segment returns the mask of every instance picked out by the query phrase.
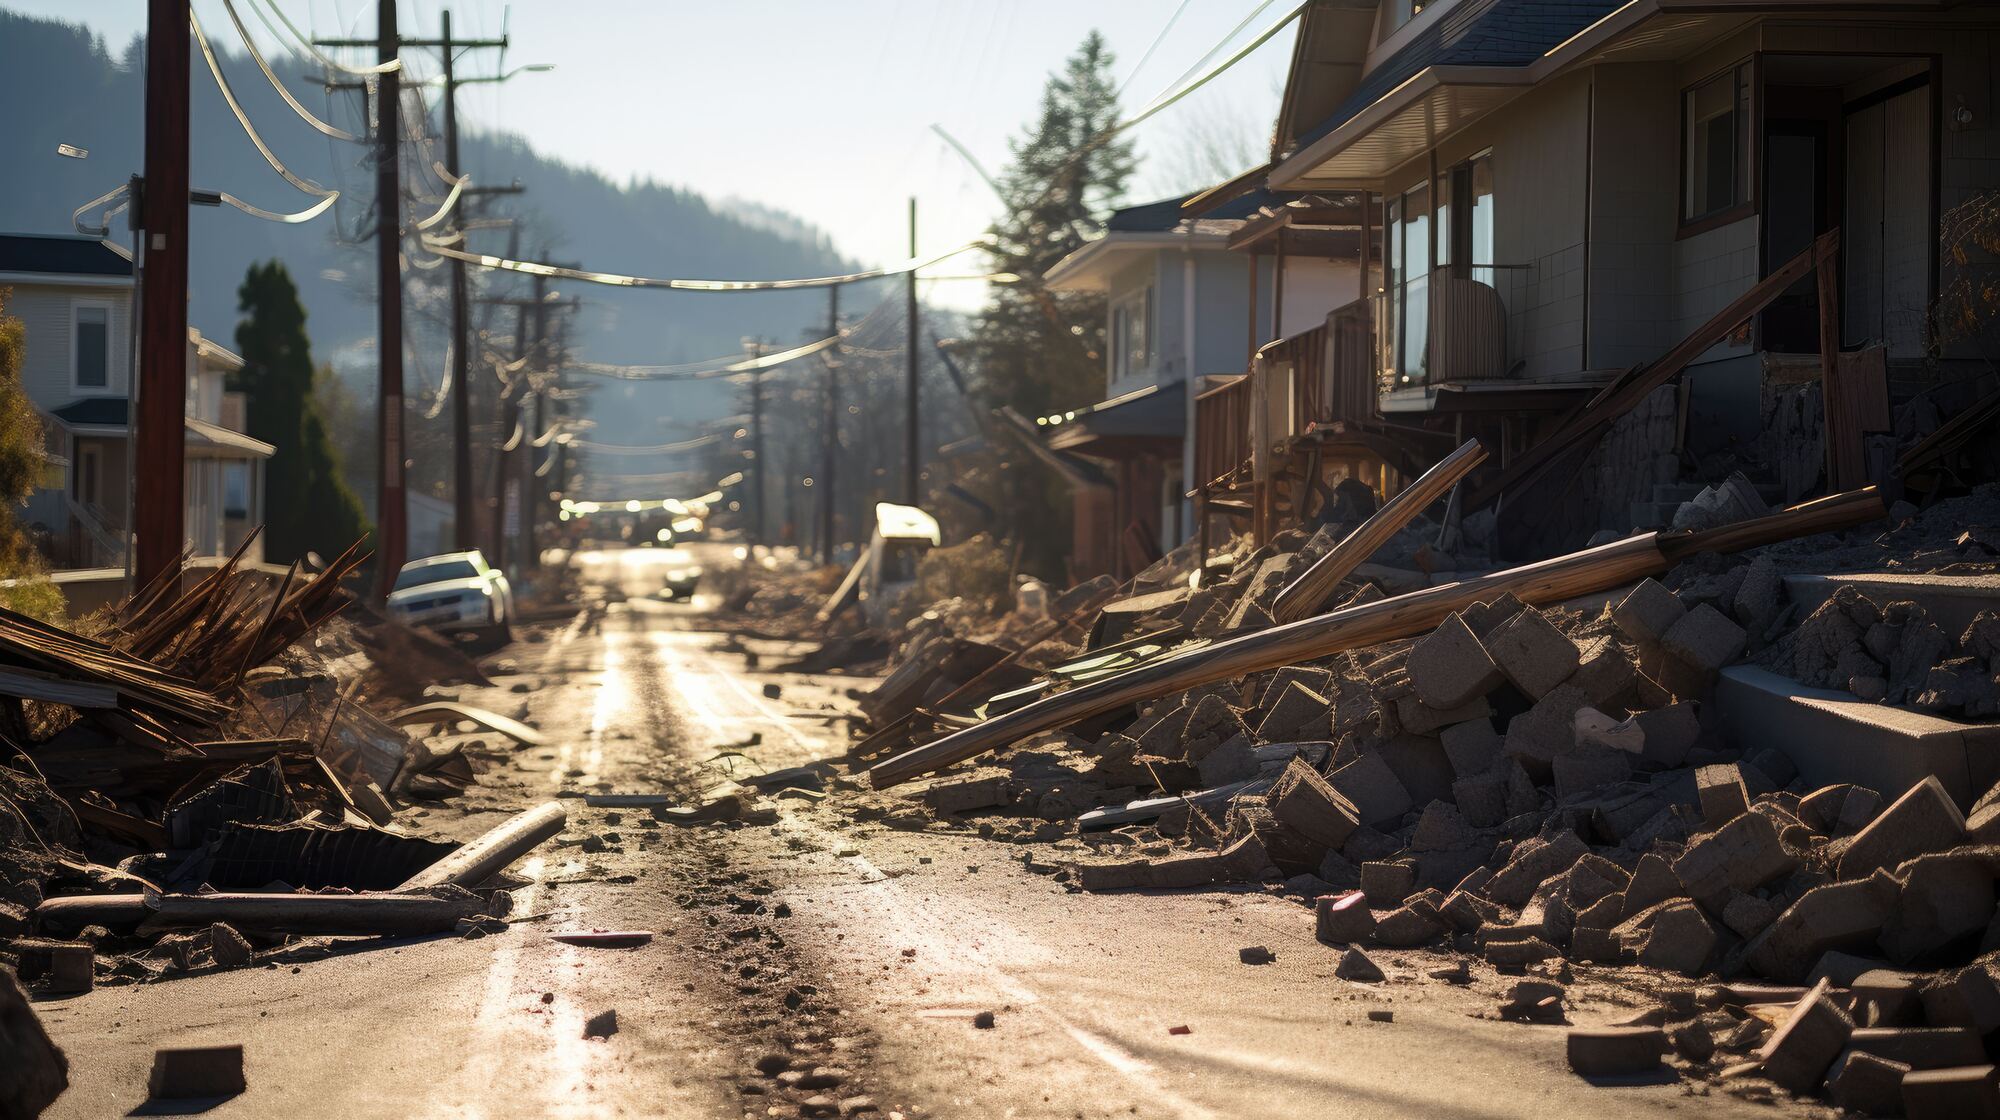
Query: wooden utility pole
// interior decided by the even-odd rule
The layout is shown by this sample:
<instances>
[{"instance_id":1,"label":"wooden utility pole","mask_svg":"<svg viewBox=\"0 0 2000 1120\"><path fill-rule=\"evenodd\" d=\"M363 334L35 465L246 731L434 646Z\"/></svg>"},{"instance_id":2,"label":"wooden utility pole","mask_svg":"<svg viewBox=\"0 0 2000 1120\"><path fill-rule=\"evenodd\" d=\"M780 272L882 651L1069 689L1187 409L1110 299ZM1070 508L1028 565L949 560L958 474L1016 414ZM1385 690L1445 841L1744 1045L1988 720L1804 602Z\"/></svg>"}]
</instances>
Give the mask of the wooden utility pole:
<instances>
[{"instance_id":1,"label":"wooden utility pole","mask_svg":"<svg viewBox=\"0 0 2000 1120\"><path fill-rule=\"evenodd\" d=\"M751 497L753 513L752 544L765 544L767 527L765 507L765 457L763 415L762 369L754 366L751 372L751 423L750 486L746 488ZM754 363L762 358L764 346L762 338L747 339L747 349Z\"/></svg>"},{"instance_id":2,"label":"wooden utility pole","mask_svg":"<svg viewBox=\"0 0 2000 1120\"><path fill-rule=\"evenodd\" d=\"M475 547L475 511L472 478L469 363L468 282L464 260L450 257L452 417L453 443L454 545L461 551ZM441 51L444 86L444 122L447 163L452 174L463 176L465 172L460 156L455 106L454 55L451 12L447 9L441 13Z\"/></svg>"},{"instance_id":3,"label":"wooden utility pole","mask_svg":"<svg viewBox=\"0 0 2000 1120\"><path fill-rule=\"evenodd\" d=\"M818 484L821 490L819 506L819 557L822 563L832 562L835 525L835 480L839 438L839 343L837 339L825 352L826 377L825 406L822 428L822 465ZM837 336L839 332L839 284L829 287L828 335Z\"/></svg>"},{"instance_id":4,"label":"wooden utility pole","mask_svg":"<svg viewBox=\"0 0 2000 1120\"><path fill-rule=\"evenodd\" d=\"M190 13L188 0L149 0L147 39L144 178L137 209L142 229L139 256L139 346L132 394L137 401L131 524L134 534L132 570L135 586L142 586L180 563L185 541L184 405L186 388L189 192Z\"/></svg>"},{"instance_id":5,"label":"wooden utility pole","mask_svg":"<svg viewBox=\"0 0 2000 1120\"><path fill-rule=\"evenodd\" d=\"M921 501L919 423L919 322L916 272L913 267L906 274L906 373L905 476L904 503L917 507ZM909 259L914 262L917 255L917 199L913 195L908 201Z\"/></svg>"}]
</instances>

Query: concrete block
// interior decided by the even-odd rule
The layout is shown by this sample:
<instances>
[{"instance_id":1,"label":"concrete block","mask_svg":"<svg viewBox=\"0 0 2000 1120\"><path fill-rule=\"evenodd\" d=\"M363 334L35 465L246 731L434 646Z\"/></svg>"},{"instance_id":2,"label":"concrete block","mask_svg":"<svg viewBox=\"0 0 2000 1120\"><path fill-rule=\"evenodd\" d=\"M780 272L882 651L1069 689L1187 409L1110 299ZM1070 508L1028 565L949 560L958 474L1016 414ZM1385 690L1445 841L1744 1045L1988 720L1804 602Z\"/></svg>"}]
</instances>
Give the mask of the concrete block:
<instances>
[{"instance_id":1,"label":"concrete block","mask_svg":"<svg viewBox=\"0 0 2000 1120\"><path fill-rule=\"evenodd\" d=\"M1314 717L1324 718L1330 706L1330 700L1301 683L1291 682L1266 706L1256 729L1257 738L1264 742L1284 741L1295 737L1294 733Z\"/></svg>"},{"instance_id":2,"label":"concrete block","mask_svg":"<svg viewBox=\"0 0 2000 1120\"><path fill-rule=\"evenodd\" d=\"M1012 782L1007 774L969 776L964 778L938 782L926 787L916 796L936 813L957 814L1010 805L1013 799Z\"/></svg>"},{"instance_id":3,"label":"concrete block","mask_svg":"<svg viewBox=\"0 0 2000 1120\"><path fill-rule=\"evenodd\" d=\"M1899 901L1892 911L1880 937L1880 945L1892 961L1903 965L1984 931L1996 914L1996 896L1993 870L1986 860L1970 850L1921 856L1899 866L1894 873L1903 883Z\"/></svg>"},{"instance_id":4,"label":"concrete block","mask_svg":"<svg viewBox=\"0 0 2000 1120\"><path fill-rule=\"evenodd\" d=\"M1509 591L1486 603L1480 603L1464 609L1460 612L1466 624L1482 641L1496 629L1527 607Z\"/></svg>"},{"instance_id":5,"label":"concrete block","mask_svg":"<svg viewBox=\"0 0 2000 1120\"><path fill-rule=\"evenodd\" d=\"M1840 858L1839 874L1842 879L1860 879L1881 868L1893 868L1918 855L1950 849L1965 841L1966 823L1962 813L1934 775L1915 784L1854 837Z\"/></svg>"},{"instance_id":6,"label":"concrete block","mask_svg":"<svg viewBox=\"0 0 2000 1120\"><path fill-rule=\"evenodd\" d=\"M1751 891L1798 868L1798 861L1781 845L1778 832L1766 816L1748 812L1692 842L1673 863L1673 870L1689 896L1719 910L1733 891Z\"/></svg>"},{"instance_id":7,"label":"concrete block","mask_svg":"<svg viewBox=\"0 0 2000 1120\"><path fill-rule=\"evenodd\" d=\"M1581 690L1569 685L1558 685L1546 693L1527 711L1514 716L1508 723L1503 747L1505 754L1519 761L1530 777L1539 783L1552 780L1554 759L1574 746L1574 722L1576 713L1586 705L1586 698Z\"/></svg>"},{"instance_id":8,"label":"concrete block","mask_svg":"<svg viewBox=\"0 0 2000 1120\"><path fill-rule=\"evenodd\" d=\"M1203 755L1195 765L1202 787L1209 788L1247 780L1258 775L1259 769L1256 744L1246 735L1236 735Z\"/></svg>"},{"instance_id":9,"label":"concrete block","mask_svg":"<svg viewBox=\"0 0 2000 1120\"><path fill-rule=\"evenodd\" d=\"M1799 618L1807 617L1831 599L1841 586L1853 586L1874 603L1914 602L1923 608L1932 622L1951 635L1962 634L1982 610L2000 609L2000 574L1952 575L1910 572L1847 572L1834 574L1795 574L1782 577L1787 598L1798 607Z\"/></svg>"},{"instance_id":10,"label":"concrete block","mask_svg":"<svg viewBox=\"0 0 2000 1120\"><path fill-rule=\"evenodd\" d=\"M1658 853L1648 853L1640 858L1623 893L1624 904L1620 920L1628 920L1662 902L1686 896L1686 892L1674 871L1671 862Z\"/></svg>"},{"instance_id":11,"label":"concrete block","mask_svg":"<svg viewBox=\"0 0 2000 1120\"><path fill-rule=\"evenodd\" d=\"M1966 1027L1895 1028L1859 1027L1852 1034L1849 1045L1852 1049L1918 1069L1944 1068L1983 1063L1986 1059L1984 1045L1979 1034Z\"/></svg>"},{"instance_id":12,"label":"concrete block","mask_svg":"<svg viewBox=\"0 0 2000 1120\"><path fill-rule=\"evenodd\" d=\"M1361 822L1372 827L1392 826L1415 806L1411 796L1380 753L1371 751L1334 771L1327 780L1354 808Z\"/></svg>"},{"instance_id":13,"label":"concrete block","mask_svg":"<svg viewBox=\"0 0 2000 1120\"><path fill-rule=\"evenodd\" d=\"M1502 922L1505 914L1500 906L1469 890L1458 889L1451 892L1439 908L1440 916L1459 933L1471 933L1487 925L1496 925Z\"/></svg>"},{"instance_id":14,"label":"concrete block","mask_svg":"<svg viewBox=\"0 0 2000 1120\"><path fill-rule=\"evenodd\" d=\"M1663 769L1679 768L1686 761L1689 752L1700 739L1702 732L1695 704L1691 701L1681 701L1638 713L1632 718L1644 734L1643 759Z\"/></svg>"},{"instance_id":15,"label":"concrete block","mask_svg":"<svg viewBox=\"0 0 2000 1120\"><path fill-rule=\"evenodd\" d=\"M1615 750L1636 757L1643 756L1644 732L1634 719L1614 717L1594 707L1586 706L1578 710L1573 721L1574 740L1577 747L1598 747Z\"/></svg>"},{"instance_id":16,"label":"concrete block","mask_svg":"<svg viewBox=\"0 0 2000 1120\"><path fill-rule=\"evenodd\" d=\"M1719 934L1701 908L1689 899L1667 903L1656 915L1637 946L1638 961L1643 965L1692 977L1703 973L1719 942Z\"/></svg>"},{"instance_id":17,"label":"concrete block","mask_svg":"<svg viewBox=\"0 0 2000 1120\"><path fill-rule=\"evenodd\" d=\"M1588 852L1588 846L1573 832L1563 831L1551 839L1531 838L1516 846L1507 862L1488 882L1485 893L1493 900L1517 908L1525 904L1544 881L1565 872Z\"/></svg>"},{"instance_id":18,"label":"concrete block","mask_svg":"<svg viewBox=\"0 0 2000 1120\"><path fill-rule=\"evenodd\" d=\"M1401 905L1415 889L1416 866L1406 861L1369 861L1360 866L1362 890L1372 908L1387 909Z\"/></svg>"},{"instance_id":19,"label":"concrete block","mask_svg":"<svg viewBox=\"0 0 2000 1120\"><path fill-rule=\"evenodd\" d=\"M1885 968L1875 968L1862 973L1847 984L1853 994L1855 1018L1859 1026L1870 1028L1898 1027L1915 1018L1921 1009L1921 990L1929 980L1928 974Z\"/></svg>"},{"instance_id":20,"label":"concrete block","mask_svg":"<svg viewBox=\"0 0 2000 1120\"><path fill-rule=\"evenodd\" d=\"M1684 606L1674 594L1652 578L1646 578L1635 586L1612 610L1612 620L1627 637L1636 642L1659 642L1686 613Z\"/></svg>"},{"instance_id":21,"label":"concrete block","mask_svg":"<svg viewBox=\"0 0 2000 1120\"><path fill-rule=\"evenodd\" d=\"M1704 825L1709 829L1717 828L1749 810L1749 795L1740 770L1734 763L1699 767L1696 772L1697 791Z\"/></svg>"},{"instance_id":22,"label":"concrete block","mask_svg":"<svg viewBox=\"0 0 2000 1120\"><path fill-rule=\"evenodd\" d=\"M1828 1099L1839 1108L1867 1117L1885 1117L1899 1115L1903 1108L1901 1082L1910 1069L1907 1064L1887 1059L1851 1047L1839 1056L1828 1071L1825 1086Z\"/></svg>"},{"instance_id":23,"label":"concrete block","mask_svg":"<svg viewBox=\"0 0 2000 1120\"><path fill-rule=\"evenodd\" d=\"M1502 756L1503 740L1488 718L1481 718L1447 726L1439 734L1439 739L1455 777L1464 778L1483 774L1492 769Z\"/></svg>"},{"instance_id":24,"label":"concrete block","mask_svg":"<svg viewBox=\"0 0 2000 1120\"><path fill-rule=\"evenodd\" d=\"M1377 751L1408 793L1414 805L1421 806L1435 800L1449 799L1454 774L1440 740L1432 737L1405 733L1389 739L1378 746Z\"/></svg>"},{"instance_id":25,"label":"concrete block","mask_svg":"<svg viewBox=\"0 0 2000 1120\"><path fill-rule=\"evenodd\" d=\"M1823 981L1811 989L1799 1001L1758 1052L1765 1077L1794 1094L1802 1095L1817 1089L1821 1085L1830 1066L1847 1046L1854 1024L1829 994L1829 986Z\"/></svg>"},{"instance_id":26,"label":"concrete block","mask_svg":"<svg viewBox=\"0 0 2000 1120\"><path fill-rule=\"evenodd\" d=\"M246 1091L242 1045L165 1048L156 1051L149 1081L149 1097L160 1100L229 1096Z\"/></svg>"},{"instance_id":27,"label":"concrete block","mask_svg":"<svg viewBox=\"0 0 2000 1120\"><path fill-rule=\"evenodd\" d=\"M1335 975L1339 978L1361 983L1379 983L1386 980L1386 976L1377 964L1357 947L1350 946L1342 956L1336 967Z\"/></svg>"},{"instance_id":28,"label":"concrete block","mask_svg":"<svg viewBox=\"0 0 2000 1120\"><path fill-rule=\"evenodd\" d=\"M1453 783L1452 796L1467 824L1475 828L1497 827L1510 816L1507 802L1508 786L1507 773L1496 769L1491 769L1478 775L1459 779Z\"/></svg>"},{"instance_id":29,"label":"concrete block","mask_svg":"<svg viewBox=\"0 0 2000 1120\"><path fill-rule=\"evenodd\" d=\"M1899 893L1895 881L1884 874L1867 879L1825 884L1805 892L1744 949L1744 960L1753 970L1774 981L1793 982L1801 978L1828 951L1864 948L1876 942ZM1739 820L1762 820L1759 814L1749 814Z\"/></svg>"},{"instance_id":30,"label":"concrete block","mask_svg":"<svg viewBox=\"0 0 2000 1120\"><path fill-rule=\"evenodd\" d=\"M1922 989L1921 996L1926 1020L1934 1027L1965 1027L1982 1036L2000 1029L2000 986L1988 964L1977 962L1961 968L1939 973Z\"/></svg>"},{"instance_id":31,"label":"concrete block","mask_svg":"<svg viewBox=\"0 0 2000 1120\"><path fill-rule=\"evenodd\" d=\"M2000 1120L2000 1078L1992 1064L1912 1072L1903 1077L1902 1087L1904 1111L1909 1120Z\"/></svg>"},{"instance_id":32,"label":"concrete block","mask_svg":"<svg viewBox=\"0 0 2000 1120\"><path fill-rule=\"evenodd\" d=\"M1685 665L1706 673L1715 673L1734 662L1743 652L1747 638L1743 628L1708 604L1698 605L1673 625L1660 639L1662 649Z\"/></svg>"},{"instance_id":33,"label":"concrete block","mask_svg":"<svg viewBox=\"0 0 2000 1120\"><path fill-rule=\"evenodd\" d=\"M1653 1071L1658 1067L1666 1044L1665 1032L1656 1027L1623 1027L1573 1028L1566 1035L1566 1056L1570 1068L1579 1075L1589 1077L1612 1077L1638 1075Z\"/></svg>"},{"instance_id":34,"label":"concrete block","mask_svg":"<svg viewBox=\"0 0 2000 1120\"><path fill-rule=\"evenodd\" d=\"M1517 971L1538 963L1561 956L1560 951L1545 941L1535 937L1488 939L1479 947L1483 958L1499 969Z\"/></svg>"},{"instance_id":35,"label":"concrete block","mask_svg":"<svg viewBox=\"0 0 2000 1120\"><path fill-rule=\"evenodd\" d=\"M1724 670L1716 684L1713 699L1719 724L1730 745L1747 753L1776 745L1797 765L1799 775L1811 788L1851 782L1896 798L1926 777L1935 776L1957 806L1968 807L2000 778L2000 723L1965 723L1929 713L1860 701L1847 692L1810 688L1755 666L1737 665Z\"/></svg>"},{"instance_id":36,"label":"concrete block","mask_svg":"<svg viewBox=\"0 0 2000 1120\"><path fill-rule=\"evenodd\" d=\"M1631 775L1631 758L1624 751L1598 747L1574 747L1555 756L1551 768L1558 796L1566 798L1591 790L1627 780Z\"/></svg>"},{"instance_id":37,"label":"concrete block","mask_svg":"<svg viewBox=\"0 0 2000 1120\"><path fill-rule=\"evenodd\" d=\"M1487 649L1457 613L1451 613L1436 629L1416 642L1409 651L1406 666L1412 688L1423 704L1436 709L1451 709L1485 695L1498 685L1502 677Z\"/></svg>"},{"instance_id":38,"label":"concrete block","mask_svg":"<svg viewBox=\"0 0 2000 1120\"><path fill-rule=\"evenodd\" d=\"M1485 696L1478 696L1462 704L1449 708L1435 708L1425 704L1413 693L1397 698L1395 709L1397 724L1405 732L1420 735L1432 735L1451 725L1470 720L1489 718L1493 711Z\"/></svg>"},{"instance_id":39,"label":"concrete block","mask_svg":"<svg viewBox=\"0 0 2000 1120\"><path fill-rule=\"evenodd\" d=\"M1576 673L1580 663L1580 654L1575 644L1538 611L1531 608L1520 612L1485 638L1485 646L1499 670L1519 691L1532 700L1538 700Z\"/></svg>"},{"instance_id":40,"label":"concrete block","mask_svg":"<svg viewBox=\"0 0 2000 1120\"><path fill-rule=\"evenodd\" d=\"M1732 895L1722 912L1722 921L1730 930L1746 940L1753 938L1775 921L1779 914L1777 907L1769 901L1756 895L1737 892Z\"/></svg>"},{"instance_id":41,"label":"concrete block","mask_svg":"<svg viewBox=\"0 0 2000 1120\"><path fill-rule=\"evenodd\" d=\"M1448 930L1435 913L1406 904L1378 917L1374 938L1377 943L1389 947L1412 948L1424 945L1436 940Z\"/></svg>"},{"instance_id":42,"label":"concrete block","mask_svg":"<svg viewBox=\"0 0 2000 1120\"><path fill-rule=\"evenodd\" d=\"M1995 785L1979 798L1973 805L1967 815L1967 832L1973 842L1983 844L2000 844L2000 785Z\"/></svg>"},{"instance_id":43,"label":"concrete block","mask_svg":"<svg viewBox=\"0 0 2000 1120\"><path fill-rule=\"evenodd\" d=\"M1302 758L1295 756L1286 766L1267 794L1267 805L1271 813L1281 822L1324 847L1338 850L1359 825L1358 813L1354 805Z\"/></svg>"},{"instance_id":44,"label":"concrete block","mask_svg":"<svg viewBox=\"0 0 2000 1120\"><path fill-rule=\"evenodd\" d=\"M1637 670L1628 656L1610 638L1601 638L1580 650L1580 661L1576 671L1567 682L1580 689L1592 707L1628 709L1634 707L1637 699Z\"/></svg>"},{"instance_id":45,"label":"concrete block","mask_svg":"<svg viewBox=\"0 0 2000 1120\"><path fill-rule=\"evenodd\" d=\"M1587 928L1609 930L1615 927L1621 920L1624 903L1622 892L1607 895L1577 911L1572 932L1578 929Z\"/></svg>"},{"instance_id":46,"label":"concrete block","mask_svg":"<svg viewBox=\"0 0 2000 1120\"><path fill-rule=\"evenodd\" d=\"M1376 922L1364 893L1360 891L1350 891L1342 894L1320 896L1315 902L1316 925L1315 934L1318 940L1332 944L1348 944L1365 940L1373 934Z\"/></svg>"}]
</instances>

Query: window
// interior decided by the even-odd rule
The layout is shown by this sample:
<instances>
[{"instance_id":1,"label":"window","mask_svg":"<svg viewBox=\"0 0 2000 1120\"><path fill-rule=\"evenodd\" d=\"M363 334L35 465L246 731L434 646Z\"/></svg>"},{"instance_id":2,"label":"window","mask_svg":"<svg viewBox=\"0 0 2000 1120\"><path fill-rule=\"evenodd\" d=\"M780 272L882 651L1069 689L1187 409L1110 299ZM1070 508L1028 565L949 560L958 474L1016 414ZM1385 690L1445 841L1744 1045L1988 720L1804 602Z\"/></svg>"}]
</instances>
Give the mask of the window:
<instances>
[{"instance_id":1,"label":"window","mask_svg":"<svg viewBox=\"0 0 2000 1120\"><path fill-rule=\"evenodd\" d=\"M235 519L247 519L250 515L250 473L249 464L237 460L224 463L222 476L224 516Z\"/></svg>"},{"instance_id":2,"label":"window","mask_svg":"<svg viewBox=\"0 0 2000 1120\"><path fill-rule=\"evenodd\" d=\"M1388 13L1389 17L1388 34L1393 34L1426 8L1431 0L1390 0Z\"/></svg>"},{"instance_id":3,"label":"window","mask_svg":"<svg viewBox=\"0 0 2000 1120\"><path fill-rule=\"evenodd\" d=\"M1481 153L1453 170L1451 178L1459 219L1453 228L1451 240L1455 246L1453 260L1458 262L1462 274L1477 282L1492 286L1495 280L1494 203L1491 151Z\"/></svg>"},{"instance_id":4,"label":"window","mask_svg":"<svg viewBox=\"0 0 2000 1120\"><path fill-rule=\"evenodd\" d=\"M1384 365L1398 385L1423 381L1428 373L1432 272L1450 269L1450 274L1491 286L1496 273L1493 183L1491 151L1483 152L1441 174L1435 183L1421 183L1386 203L1384 219L1388 254L1384 328L1387 348Z\"/></svg>"},{"instance_id":5,"label":"window","mask_svg":"<svg viewBox=\"0 0 2000 1120\"><path fill-rule=\"evenodd\" d=\"M1683 222L1694 222L1748 203L1751 196L1752 149L1754 130L1750 107L1752 81L1751 64L1747 61L1684 92L1684 163Z\"/></svg>"},{"instance_id":6,"label":"window","mask_svg":"<svg viewBox=\"0 0 2000 1120\"><path fill-rule=\"evenodd\" d=\"M1410 189L1390 204L1385 226L1389 241L1389 293L1396 321L1391 368L1400 384L1422 379L1425 373L1429 307L1429 276L1432 268L1431 221L1431 185L1427 182Z\"/></svg>"},{"instance_id":7,"label":"window","mask_svg":"<svg viewBox=\"0 0 2000 1120\"><path fill-rule=\"evenodd\" d=\"M94 444L82 444L77 447L77 490L76 497L79 503L87 507L94 507L101 504L100 487L101 449Z\"/></svg>"},{"instance_id":8,"label":"window","mask_svg":"<svg viewBox=\"0 0 2000 1120\"><path fill-rule=\"evenodd\" d=\"M110 304L98 301L79 301L73 305L73 386L79 390L108 388L110 383L109 342Z\"/></svg>"},{"instance_id":9,"label":"window","mask_svg":"<svg viewBox=\"0 0 2000 1120\"><path fill-rule=\"evenodd\" d=\"M1113 305L1110 325L1111 379L1114 383L1133 374L1147 372L1150 362L1150 321L1152 317L1153 289L1149 286L1141 292L1126 296Z\"/></svg>"}]
</instances>

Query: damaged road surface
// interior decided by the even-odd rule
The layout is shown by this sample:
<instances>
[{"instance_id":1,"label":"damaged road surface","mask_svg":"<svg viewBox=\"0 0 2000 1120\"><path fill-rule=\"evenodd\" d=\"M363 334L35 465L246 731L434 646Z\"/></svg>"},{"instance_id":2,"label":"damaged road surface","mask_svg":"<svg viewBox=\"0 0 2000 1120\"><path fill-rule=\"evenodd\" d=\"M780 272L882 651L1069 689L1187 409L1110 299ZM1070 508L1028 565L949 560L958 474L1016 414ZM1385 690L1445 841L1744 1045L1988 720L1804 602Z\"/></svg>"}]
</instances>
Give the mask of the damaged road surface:
<instances>
[{"instance_id":1,"label":"damaged road surface","mask_svg":"<svg viewBox=\"0 0 2000 1120\"><path fill-rule=\"evenodd\" d=\"M1056 851L1034 822L958 818L856 799L860 779L813 763L847 750L845 679L754 670L739 641L701 630L689 610L637 598L531 634L488 668L494 687L461 689L460 701L519 716L547 738L535 747L474 730L443 737L478 741L479 781L454 800L407 812L411 832L468 841L547 800L567 807L567 827L514 865L510 917L439 937L298 943L242 968L35 1000L35 1012L69 1060L69 1085L48 1116L119 1116L145 1103L157 1050L240 1046L244 1087L205 1116L1301 1116L1686 1115L1770 1115L1757 1105L1665 1074L1583 1080L1569 1070L1565 1023L1603 1027L1657 1007L1657 994L1611 982L1570 984L1556 1019L1522 1024L1498 1013L1522 980L1440 950L1367 950L1387 980L1373 983L1315 938L1313 911L1258 885L1195 892L1075 894L1058 873L1081 841ZM739 798L735 819L676 820L671 808L709 805L725 794ZM587 806L586 794L666 794L670 806ZM784 660L786 646L759 642L765 667ZM794 776L759 784L752 778L800 767Z\"/></svg>"}]
</instances>

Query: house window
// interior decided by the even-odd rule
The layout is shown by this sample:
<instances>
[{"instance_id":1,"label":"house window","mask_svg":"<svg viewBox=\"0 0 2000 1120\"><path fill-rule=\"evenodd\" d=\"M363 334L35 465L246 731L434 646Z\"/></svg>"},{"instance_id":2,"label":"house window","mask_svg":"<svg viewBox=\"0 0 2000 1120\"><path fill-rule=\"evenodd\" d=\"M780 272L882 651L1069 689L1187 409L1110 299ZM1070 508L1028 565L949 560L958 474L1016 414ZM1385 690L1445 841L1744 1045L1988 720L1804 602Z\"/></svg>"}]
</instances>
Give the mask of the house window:
<instances>
[{"instance_id":1,"label":"house window","mask_svg":"<svg viewBox=\"0 0 2000 1120\"><path fill-rule=\"evenodd\" d=\"M1751 64L1747 61L1684 92L1684 175L1683 220L1690 223L1748 203L1751 196L1751 151L1754 133L1750 105L1752 83Z\"/></svg>"},{"instance_id":2,"label":"house window","mask_svg":"<svg viewBox=\"0 0 2000 1120\"><path fill-rule=\"evenodd\" d=\"M1494 207L1491 152L1483 152L1452 170L1449 177L1454 198L1453 221L1450 225L1451 260L1457 262L1461 275L1492 287L1495 278Z\"/></svg>"},{"instance_id":3,"label":"house window","mask_svg":"<svg viewBox=\"0 0 2000 1120\"><path fill-rule=\"evenodd\" d=\"M249 464L239 461L230 461L223 464L222 480L224 516L233 519L247 519L250 515L250 489Z\"/></svg>"},{"instance_id":4,"label":"house window","mask_svg":"<svg viewBox=\"0 0 2000 1120\"><path fill-rule=\"evenodd\" d=\"M1398 385L1423 381L1428 373L1432 272L1450 269L1452 274L1492 286L1496 270L1493 184L1491 151L1483 152L1441 174L1435 183L1421 183L1387 203L1384 222L1388 245L1385 328L1389 333L1385 367Z\"/></svg>"},{"instance_id":5,"label":"house window","mask_svg":"<svg viewBox=\"0 0 2000 1120\"><path fill-rule=\"evenodd\" d=\"M73 384L78 390L109 388L109 332L110 304L98 301L80 302L73 305Z\"/></svg>"},{"instance_id":6,"label":"house window","mask_svg":"<svg viewBox=\"0 0 2000 1120\"><path fill-rule=\"evenodd\" d=\"M95 507L101 504L100 484L101 468L101 449L94 444L78 445L77 452L76 497L79 503L87 507Z\"/></svg>"},{"instance_id":7,"label":"house window","mask_svg":"<svg viewBox=\"0 0 2000 1120\"><path fill-rule=\"evenodd\" d=\"M1399 384L1421 380L1425 374L1429 308L1429 278L1432 267L1431 222L1431 185L1427 182L1409 190L1389 204L1386 225L1389 243L1389 293L1395 324L1393 355L1390 366Z\"/></svg>"},{"instance_id":8,"label":"house window","mask_svg":"<svg viewBox=\"0 0 2000 1120\"><path fill-rule=\"evenodd\" d=\"M1110 325L1111 379L1114 383L1134 374L1146 372L1151 359L1150 344L1150 330L1152 315L1153 289L1149 286L1142 291L1120 299L1112 308Z\"/></svg>"},{"instance_id":9,"label":"house window","mask_svg":"<svg viewBox=\"0 0 2000 1120\"><path fill-rule=\"evenodd\" d=\"M1392 34L1425 9L1432 0L1391 0L1388 7L1389 21L1388 32Z\"/></svg>"}]
</instances>

